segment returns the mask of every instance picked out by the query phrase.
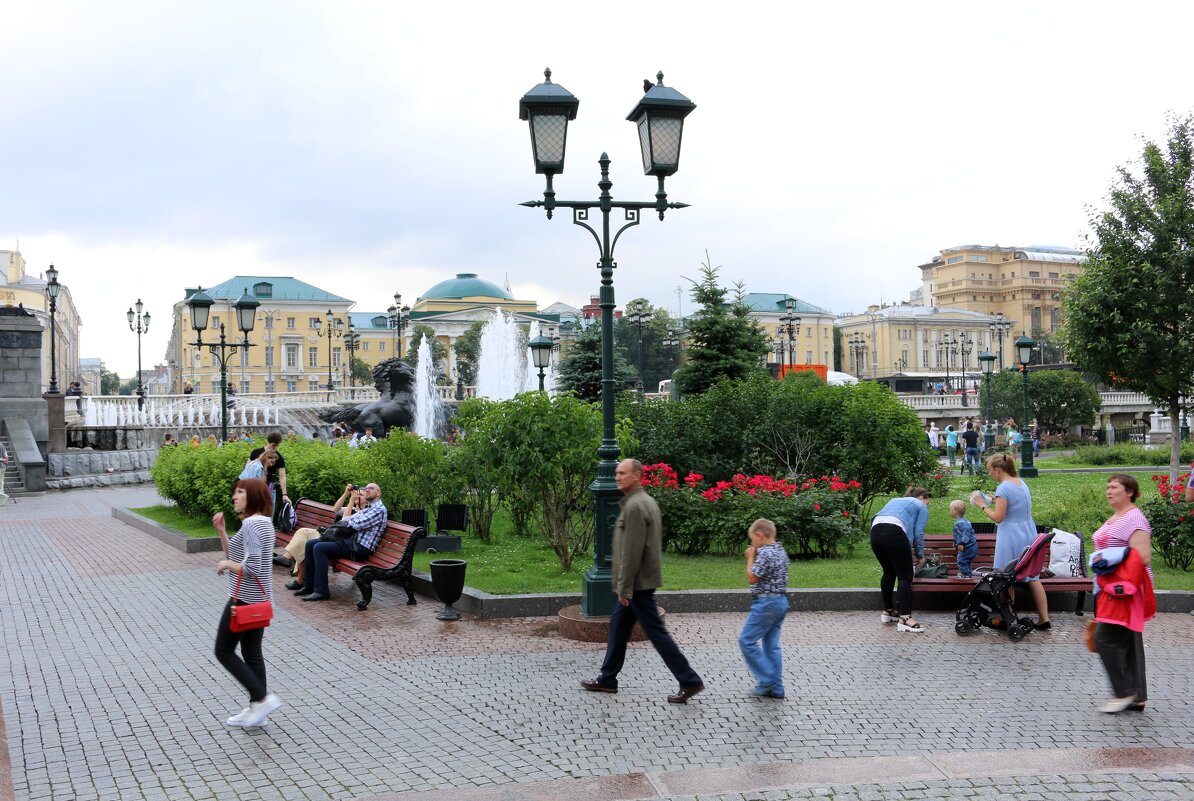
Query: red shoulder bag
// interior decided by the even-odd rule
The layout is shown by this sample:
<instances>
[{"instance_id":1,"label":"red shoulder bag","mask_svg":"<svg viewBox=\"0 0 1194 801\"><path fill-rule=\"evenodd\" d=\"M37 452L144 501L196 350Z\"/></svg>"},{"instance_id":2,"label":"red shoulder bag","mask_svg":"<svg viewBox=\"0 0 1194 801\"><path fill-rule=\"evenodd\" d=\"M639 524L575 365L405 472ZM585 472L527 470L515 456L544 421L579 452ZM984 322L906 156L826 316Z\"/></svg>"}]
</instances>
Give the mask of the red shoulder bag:
<instances>
[{"instance_id":1,"label":"red shoulder bag","mask_svg":"<svg viewBox=\"0 0 1194 801\"><path fill-rule=\"evenodd\" d=\"M234 602L231 608L230 630L237 633L253 629L268 627L271 622L273 614L273 606L271 601L266 601L250 604L239 604L235 603L235 597L239 595L239 588L242 574L238 573L237 579L234 591ZM263 594L266 594L259 577L254 576Z\"/></svg>"}]
</instances>

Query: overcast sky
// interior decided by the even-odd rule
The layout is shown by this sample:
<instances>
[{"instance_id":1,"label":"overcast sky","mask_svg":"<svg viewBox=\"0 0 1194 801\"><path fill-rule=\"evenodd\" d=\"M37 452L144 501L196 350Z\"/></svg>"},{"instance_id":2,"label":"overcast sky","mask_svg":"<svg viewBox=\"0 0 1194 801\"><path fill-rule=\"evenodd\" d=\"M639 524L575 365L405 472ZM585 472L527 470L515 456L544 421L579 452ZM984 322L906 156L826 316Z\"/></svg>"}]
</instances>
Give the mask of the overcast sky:
<instances>
[{"instance_id":1,"label":"overcast sky","mask_svg":"<svg viewBox=\"0 0 1194 801\"><path fill-rule=\"evenodd\" d=\"M936 3L559 3L207 2L5 3L0 4L0 165L0 250L19 245L34 274L54 263L76 299L84 322L82 351L128 377L136 369L135 339L123 313L140 296L155 319L145 343L146 365L164 359L170 309L186 286L215 284L237 274L291 275L357 301L356 311L383 311L396 290L409 302L440 279L465 271L511 286L519 298L582 304L600 285L593 240L563 213L552 220L517 203L542 197L517 101L551 68L554 80L580 98L579 117L570 125L566 171L555 180L559 199L594 199L601 151L609 152L616 199L652 200L655 182L642 174L635 129L625 118L657 71L699 106L686 123L680 171L667 183L670 199L693 205L627 231L618 244L615 286L619 304L640 295L673 311L707 251L727 284L740 279L749 291L786 292L839 313L904 298L919 285L919 265L946 247L968 244L1083 246L1090 205L1102 206L1115 167L1138 157L1141 136L1163 137L1167 112L1190 113L1192 3Z\"/></svg>"}]
</instances>

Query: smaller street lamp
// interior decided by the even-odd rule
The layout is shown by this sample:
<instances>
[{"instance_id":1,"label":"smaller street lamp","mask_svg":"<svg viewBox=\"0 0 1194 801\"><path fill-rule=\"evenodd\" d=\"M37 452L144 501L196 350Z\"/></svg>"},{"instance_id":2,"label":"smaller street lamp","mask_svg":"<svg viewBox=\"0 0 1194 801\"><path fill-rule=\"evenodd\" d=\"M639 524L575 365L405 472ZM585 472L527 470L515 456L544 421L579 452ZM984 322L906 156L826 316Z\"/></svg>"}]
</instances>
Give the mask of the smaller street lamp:
<instances>
[{"instance_id":1,"label":"smaller street lamp","mask_svg":"<svg viewBox=\"0 0 1194 801\"><path fill-rule=\"evenodd\" d=\"M796 301L793 297L785 298L786 313L779 317L779 325L777 331L786 342L787 364L792 365L795 359L795 341L800 332L801 318L794 313ZM783 360L781 357L781 369L780 376L783 376Z\"/></svg>"},{"instance_id":2,"label":"smaller street lamp","mask_svg":"<svg viewBox=\"0 0 1194 801\"><path fill-rule=\"evenodd\" d=\"M333 385L332 344L333 338L344 337L343 320L335 317L331 309L328 309L325 316L326 322L326 328L322 326L319 318L315 319L317 335L327 336L329 358L328 365L328 399L331 400Z\"/></svg>"},{"instance_id":3,"label":"smaller street lamp","mask_svg":"<svg viewBox=\"0 0 1194 801\"><path fill-rule=\"evenodd\" d=\"M995 354L989 351L983 351L978 356L985 382L986 391L985 416L988 423L984 437L984 449L989 450L993 448L995 436L993 429L990 425L992 400L991 395L991 381L996 358Z\"/></svg>"},{"instance_id":4,"label":"smaller street lamp","mask_svg":"<svg viewBox=\"0 0 1194 801\"><path fill-rule=\"evenodd\" d=\"M629 304L625 318L631 325L635 326L637 333L639 357L639 367L640 381L643 385L644 391L646 386L645 375L645 356L643 346L643 337L644 327L650 323L653 318L653 314L650 310L649 305L646 301L639 299Z\"/></svg>"},{"instance_id":5,"label":"smaller street lamp","mask_svg":"<svg viewBox=\"0 0 1194 801\"><path fill-rule=\"evenodd\" d=\"M137 355L138 359L137 376L137 383L138 409L144 409L144 388L142 377L141 335L147 332L150 321L150 314L143 311L143 303L139 297L135 305L136 312L131 306L126 314L130 329L137 334Z\"/></svg>"},{"instance_id":6,"label":"smaller street lamp","mask_svg":"<svg viewBox=\"0 0 1194 801\"><path fill-rule=\"evenodd\" d=\"M988 327L993 337L998 340L999 353L998 355L1000 371L1004 369L1004 361L1003 342L1004 338L1013 325L1012 321L1005 318L1002 312L996 312L996 319L990 322Z\"/></svg>"},{"instance_id":7,"label":"smaller street lamp","mask_svg":"<svg viewBox=\"0 0 1194 801\"><path fill-rule=\"evenodd\" d=\"M401 349L403 338L403 333L408 320L407 316L410 311L410 307L401 305L401 293L394 293L394 304L387 308L387 317L388 325L394 333L394 349L397 357L401 359Z\"/></svg>"},{"instance_id":8,"label":"smaller street lamp","mask_svg":"<svg viewBox=\"0 0 1194 801\"><path fill-rule=\"evenodd\" d=\"M544 391L545 370L551 365L551 357L555 344L551 338L540 334L528 342L531 353L534 367L538 370L539 391Z\"/></svg>"},{"instance_id":9,"label":"smaller street lamp","mask_svg":"<svg viewBox=\"0 0 1194 801\"><path fill-rule=\"evenodd\" d=\"M61 285L58 281L58 270L51 264L47 271L48 280L45 289L50 305L49 324L51 336L51 374L47 394L59 394L56 375L56 339L55 322L57 302L61 289Z\"/></svg>"},{"instance_id":10,"label":"smaller street lamp","mask_svg":"<svg viewBox=\"0 0 1194 801\"><path fill-rule=\"evenodd\" d=\"M1017 356L1023 375L1023 406L1021 454L1022 453L1020 476L1025 477L1038 477L1038 471L1034 465L1031 438L1022 434L1027 431L1030 412L1029 407L1029 386L1027 368L1031 361L1033 349L1037 343L1028 335L1023 335L1014 342L1017 350Z\"/></svg>"},{"instance_id":11,"label":"smaller street lamp","mask_svg":"<svg viewBox=\"0 0 1194 801\"><path fill-rule=\"evenodd\" d=\"M962 397L962 406L967 408L968 404L966 374L969 355L974 350L974 342L963 330L956 341L960 357L960 366Z\"/></svg>"},{"instance_id":12,"label":"smaller street lamp","mask_svg":"<svg viewBox=\"0 0 1194 801\"><path fill-rule=\"evenodd\" d=\"M360 343L360 335L357 331L351 319L348 325L348 331L345 337L345 346L348 353L348 365L350 381L350 386L355 388L354 354Z\"/></svg>"}]
</instances>

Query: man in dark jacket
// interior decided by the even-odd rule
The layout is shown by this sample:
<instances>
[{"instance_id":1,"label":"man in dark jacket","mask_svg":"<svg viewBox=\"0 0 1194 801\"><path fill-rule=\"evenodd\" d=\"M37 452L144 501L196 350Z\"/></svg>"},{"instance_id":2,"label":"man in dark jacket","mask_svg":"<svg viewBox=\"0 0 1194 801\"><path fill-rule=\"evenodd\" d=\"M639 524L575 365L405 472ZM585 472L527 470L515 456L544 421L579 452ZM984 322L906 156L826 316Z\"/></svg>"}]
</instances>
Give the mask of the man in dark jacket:
<instances>
[{"instance_id":1,"label":"man in dark jacket","mask_svg":"<svg viewBox=\"0 0 1194 801\"><path fill-rule=\"evenodd\" d=\"M635 459L626 459L618 465L614 478L624 497L619 503L621 510L616 522L612 546L613 591L618 595L618 603L610 620L606 656L597 679L580 681L582 689L594 692L617 693L617 677L623 666L627 644L636 621L680 684L680 691L667 696L670 703L686 703L688 699L705 689L702 679L691 667L661 620L654 598L655 589L662 585L662 543L660 511L656 501L642 489L643 466Z\"/></svg>"}]
</instances>

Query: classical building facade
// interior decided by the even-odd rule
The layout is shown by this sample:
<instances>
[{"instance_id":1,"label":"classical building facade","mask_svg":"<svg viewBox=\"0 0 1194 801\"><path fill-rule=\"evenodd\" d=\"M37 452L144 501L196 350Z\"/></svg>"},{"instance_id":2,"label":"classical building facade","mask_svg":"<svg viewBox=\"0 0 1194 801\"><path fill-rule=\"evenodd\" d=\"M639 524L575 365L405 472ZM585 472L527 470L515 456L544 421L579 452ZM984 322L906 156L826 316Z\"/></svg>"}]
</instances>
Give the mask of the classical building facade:
<instances>
[{"instance_id":1,"label":"classical building facade","mask_svg":"<svg viewBox=\"0 0 1194 801\"><path fill-rule=\"evenodd\" d=\"M41 391L48 389L51 372L50 312L49 300L45 293L47 281L42 274L29 275L25 261L20 251L0 250L0 259L5 267L4 282L0 287L0 305L14 307L21 305L37 319L44 330ZM60 271L59 278L62 287L57 300L54 321L54 354L58 387L64 393L70 382L81 379L79 353L81 320L69 289Z\"/></svg>"},{"instance_id":2,"label":"classical building facade","mask_svg":"<svg viewBox=\"0 0 1194 801\"><path fill-rule=\"evenodd\" d=\"M822 364L831 370L833 366L833 334L835 318L832 312L785 293L748 293L743 300L751 310L750 314L765 330L772 346L766 362L773 370L781 364ZM789 324L782 319L789 314L788 300L793 301L792 315L799 319L790 323L792 331L788 331Z\"/></svg>"},{"instance_id":3,"label":"classical building facade","mask_svg":"<svg viewBox=\"0 0 1194 801\"><path fill-rule=\"evenodd\" d=\"M929 263L920 265L923 301L928 306L963 309L989 314L1002 314L1005 319L1013 322L1013 339L1022 333L1053 332L1061 325L1062 291L1081 272L1085 255L1083 251L1057 247L1012 247L969 245L944 249Z\"/></svg>"},{"instance_id":4,"label":"classical building facade","mask_svg":"<svg viewBox=\"0 0 1194 801\"><path fill-rule=\"evenodd\" d=\"M881 307L873 306L863 313L842 315L836 321L840 337L841 369L859 378L886 381L899 391L921 391L940 382L958 390L963 385L972 390L982 374L978 355L987 349L999 355L999 339L992 325L1000 319L996 315L965 309L932 307L901 304ZM1013 337L1003 340L1005 356L1014 361Z\"/></svg>"}]
</instances>

